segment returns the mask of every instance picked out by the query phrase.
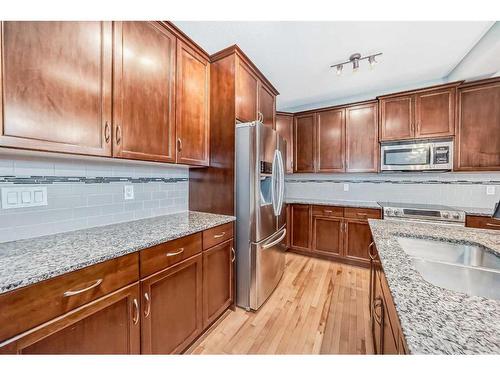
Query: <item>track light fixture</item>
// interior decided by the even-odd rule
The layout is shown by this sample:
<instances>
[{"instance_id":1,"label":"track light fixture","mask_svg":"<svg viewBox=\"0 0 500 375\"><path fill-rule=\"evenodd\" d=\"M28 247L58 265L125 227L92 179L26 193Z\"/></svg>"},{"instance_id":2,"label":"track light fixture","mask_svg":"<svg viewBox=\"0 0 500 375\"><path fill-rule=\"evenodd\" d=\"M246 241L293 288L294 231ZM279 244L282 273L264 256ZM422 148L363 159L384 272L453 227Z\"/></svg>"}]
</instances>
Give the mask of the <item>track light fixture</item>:
<instances>
[{"instance_id":1,"label":"track light fixture","mask_svg":"<svg viewBox=\"0 0 500 375\"><path fill-rule=\"evenodd\" d=\"M329 67L336 68L337 75L341 75L343 70L343 66L347 64L352 64L353 72L358 71L360 65L360 61L367 59L371 69L377 64L376 57L382 55L382 53L378 53L370 55L364 56L358 53L355 53L350 56L348 61L345 61L340 63L334 64Z\"/></svg>"}]
</instances>

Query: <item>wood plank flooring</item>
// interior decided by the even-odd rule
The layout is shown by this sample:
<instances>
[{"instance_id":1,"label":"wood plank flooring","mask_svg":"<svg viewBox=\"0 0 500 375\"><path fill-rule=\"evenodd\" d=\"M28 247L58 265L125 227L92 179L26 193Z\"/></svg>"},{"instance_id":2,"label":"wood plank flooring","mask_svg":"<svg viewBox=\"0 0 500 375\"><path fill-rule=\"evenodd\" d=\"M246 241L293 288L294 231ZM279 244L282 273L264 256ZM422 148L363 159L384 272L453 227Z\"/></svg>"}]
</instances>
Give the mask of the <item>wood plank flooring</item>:
<instances>
[{"instance_id":1,"label":"wood plank flooring","mask_svg":"<svg viewBox=\"0 0 500 375\"><path fill-rule=\"evenodd\" d=\"M369 324L368 297L369 270L291 253L287 253L286 268L283 278L274 293L258 312L248 312L242 309L232 311L207 335L187 351L193 354L373 354L373 349Z\"/></svg>"}]
</instances>

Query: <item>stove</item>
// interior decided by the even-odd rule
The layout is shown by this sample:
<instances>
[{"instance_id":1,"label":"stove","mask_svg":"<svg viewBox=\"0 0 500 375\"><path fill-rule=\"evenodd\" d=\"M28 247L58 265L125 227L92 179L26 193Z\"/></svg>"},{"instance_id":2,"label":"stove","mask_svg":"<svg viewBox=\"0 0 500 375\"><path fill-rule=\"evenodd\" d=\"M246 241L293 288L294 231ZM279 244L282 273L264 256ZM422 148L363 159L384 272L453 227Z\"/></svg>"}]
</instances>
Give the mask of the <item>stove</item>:
<instances>
[{"instance_id":1,"label":"stove","mask_svg":"<svg viewBox=\"0 0 500 375\"><path fill-rule=\"evenodd\" d=\"M448 206L406 203L382 202L377 202L383 209L383 218L386 220L401 220L430 223L443 224L448 224L461 226L465 226L465 212Z\"/></svg>"}]
</instances>

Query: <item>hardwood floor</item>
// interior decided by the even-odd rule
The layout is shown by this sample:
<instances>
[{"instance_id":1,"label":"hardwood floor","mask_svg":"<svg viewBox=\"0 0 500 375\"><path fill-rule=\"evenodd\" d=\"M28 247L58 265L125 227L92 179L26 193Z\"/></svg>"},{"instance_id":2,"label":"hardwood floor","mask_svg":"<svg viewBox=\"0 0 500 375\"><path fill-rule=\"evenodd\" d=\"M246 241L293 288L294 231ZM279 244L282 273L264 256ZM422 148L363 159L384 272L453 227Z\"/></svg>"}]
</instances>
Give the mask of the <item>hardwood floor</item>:
<instances>
[{"instance_id":1,"label":"hardwood floor","mask_svg":"<svg viewBox=\"0 0 500 375\"><path fill-rule=\"evenodd\" d=\"M369 270L291 253L287 253L286 271L283 278L274 293L258 312L248 312L242 309L232 311L210 332L187 351L193 354L373 354L373 349L369 325L368 294Z\"/></svg>"}]
</instances>

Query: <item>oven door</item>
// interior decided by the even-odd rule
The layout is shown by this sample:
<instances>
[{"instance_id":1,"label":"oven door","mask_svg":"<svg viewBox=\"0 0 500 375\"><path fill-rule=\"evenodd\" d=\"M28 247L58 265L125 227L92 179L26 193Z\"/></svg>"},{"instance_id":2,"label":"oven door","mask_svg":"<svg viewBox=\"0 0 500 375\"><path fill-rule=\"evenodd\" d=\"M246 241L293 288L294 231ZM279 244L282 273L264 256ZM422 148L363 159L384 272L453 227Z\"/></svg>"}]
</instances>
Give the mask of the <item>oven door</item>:
<instances>
[{"instance_id":1,"label":"oven door","mask_svg":"<svg viewBox=\"0 0 500 375\"><path fill-rule=\"evenodd\" d=\"M419 143L421 144L386 145L382 145L381 150L381 171L402 171L425 170L432 169L432 144Z\"/></svg>"}]
</instances>

